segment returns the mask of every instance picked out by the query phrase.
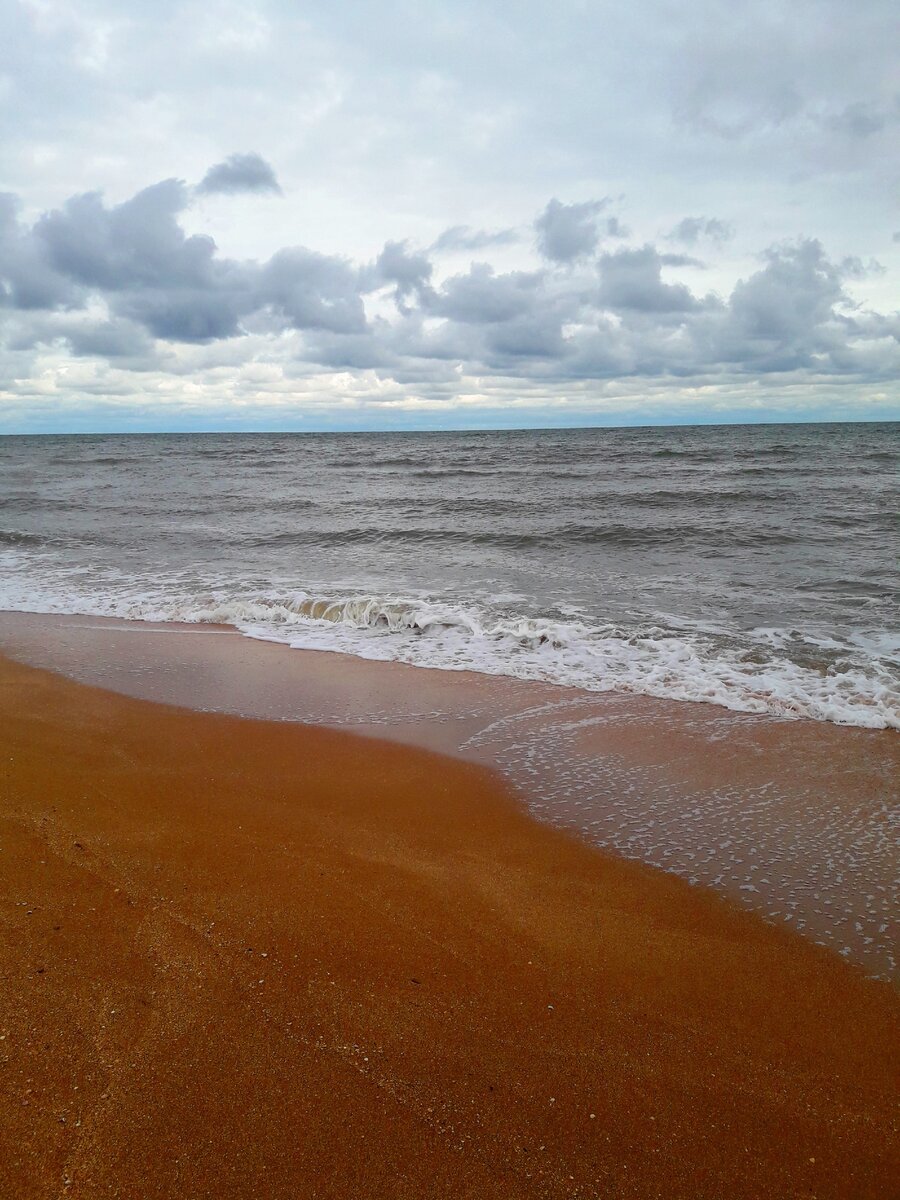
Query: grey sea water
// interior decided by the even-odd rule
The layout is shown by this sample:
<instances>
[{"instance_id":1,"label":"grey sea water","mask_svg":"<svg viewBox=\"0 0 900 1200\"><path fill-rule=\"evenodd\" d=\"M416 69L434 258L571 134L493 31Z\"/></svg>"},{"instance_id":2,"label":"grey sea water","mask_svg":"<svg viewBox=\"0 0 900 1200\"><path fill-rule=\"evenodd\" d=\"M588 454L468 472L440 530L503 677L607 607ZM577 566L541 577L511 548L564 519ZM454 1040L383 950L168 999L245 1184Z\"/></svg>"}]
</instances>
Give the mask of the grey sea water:
<instances>
[{"instance_id":1,"label":"grey sea water","mask_svg":"<svg viewBox=\"0 0 900 1200\"><path fill-rule=\"evenodd\" d=\"M897 601L899 424L866 424L449 433L53 436L0 438L0 608L233 624L246 634L312 648L608 690L714 702L736 710L808 717L870 727L900 726L900 645Z\"/></svg>"}]
</instances>

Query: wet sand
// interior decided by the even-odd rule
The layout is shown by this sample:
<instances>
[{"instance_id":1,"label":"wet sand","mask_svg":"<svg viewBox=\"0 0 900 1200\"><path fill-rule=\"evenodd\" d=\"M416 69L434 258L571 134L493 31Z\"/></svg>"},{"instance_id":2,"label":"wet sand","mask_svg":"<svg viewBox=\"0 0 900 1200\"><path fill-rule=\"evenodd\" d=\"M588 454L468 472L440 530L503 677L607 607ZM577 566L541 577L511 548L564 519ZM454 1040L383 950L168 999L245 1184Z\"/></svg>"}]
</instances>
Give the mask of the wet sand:
<instances>
[{"instance_id":1,"label":"wet sand","mask_svg":"<svg viewBox=\"0 0 900 1200\"><path fill-rule=\"evenodd\" d=\"M80 685L52 674L3 660L0 664L0 939L0 1194L17 1197L265 1198L342 1197L884 1197L898 1175L894 1126L898 1009L895 993L834 956L674 877L600 852L529 817L499 776L475 764L344 732L175 709Z\"/></svg>"},{"instance_id":2,"label":"wet sand","mask_svg":"<svg viewBox=\"0 0 900 1200\"><path fill-rule=\"evenodd\" d=\"M499 769L535 814L623 857L662 867L693 883L708 886L775 923L787 925L876 975L900 982L897 941L900 864L900 739L895 732L845 728L822 722L784 720L730 712L714 705L661 700L612 692L599 694L514 679L370 661L249 640L229 628L113 621L87 617L0 613L0 649L13 657L137 697L267 719L313 722L450 754Z\"/></svg>"}]
</instances>

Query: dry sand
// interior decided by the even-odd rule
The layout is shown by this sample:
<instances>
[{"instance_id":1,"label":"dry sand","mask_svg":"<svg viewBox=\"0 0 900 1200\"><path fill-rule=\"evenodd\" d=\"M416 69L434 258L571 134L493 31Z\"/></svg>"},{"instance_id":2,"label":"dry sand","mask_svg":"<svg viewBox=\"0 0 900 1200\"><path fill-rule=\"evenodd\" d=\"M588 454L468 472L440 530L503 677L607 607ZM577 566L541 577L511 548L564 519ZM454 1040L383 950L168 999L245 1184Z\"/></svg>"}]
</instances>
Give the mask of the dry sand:
<instances>
[{"instance_id":1,"label":"dry sand","mask_svg":"<svg viewBox=\"0 0 900 1200\"><path fill-rule=\"evenodd\" d=\"M834 957L665 874L610 858L527 817L498 776L474 764L330 730L185 711L128 699L5 660L0 668L0 1195L11 1198L297 1200L307 1197L722 1197L886 1197L898 1178L895 1135L898 1009L895 993Z\"/></svg>"}]
</instances>

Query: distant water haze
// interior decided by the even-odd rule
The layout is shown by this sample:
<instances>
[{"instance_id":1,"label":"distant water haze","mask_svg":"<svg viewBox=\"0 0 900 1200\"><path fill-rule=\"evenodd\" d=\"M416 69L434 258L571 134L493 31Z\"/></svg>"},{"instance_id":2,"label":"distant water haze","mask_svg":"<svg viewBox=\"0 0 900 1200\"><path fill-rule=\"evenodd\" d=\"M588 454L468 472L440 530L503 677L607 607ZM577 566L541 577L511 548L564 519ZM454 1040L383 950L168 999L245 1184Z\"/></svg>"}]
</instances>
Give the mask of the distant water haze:
<instances>
[{"instance_id":1,"label":"distant water haze","mask_svg":"<svg viewBox=\"0 0 900 1200\"><path fill-rule=\"evenodd\" d=\"M873 728L900 727L900 639L897 635L897 503L900 427L894 423L653 429L445 433L12 437L0 441L0 608L231 624L251 636L380 659L681 699L709 701L740 711L802 716Z\"/></svg>"}]
</instances>

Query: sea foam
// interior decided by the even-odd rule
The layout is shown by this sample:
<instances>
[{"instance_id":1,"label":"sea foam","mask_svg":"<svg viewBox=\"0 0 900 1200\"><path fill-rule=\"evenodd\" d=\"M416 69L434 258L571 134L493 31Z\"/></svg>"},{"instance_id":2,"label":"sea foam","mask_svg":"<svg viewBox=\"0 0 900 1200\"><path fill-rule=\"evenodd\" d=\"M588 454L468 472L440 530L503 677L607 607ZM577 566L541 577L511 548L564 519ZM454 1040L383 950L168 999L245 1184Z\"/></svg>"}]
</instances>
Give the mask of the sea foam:
<instances>
[{"instance_id":1,"label":"sea foam","mask_svg":"<svg viewBox=\"0 0 900 1200\"><path fill-rule=\"evenodd\" d=\"M168 588L122 577L116 585L94 590L74 573L51 586L17 586L9 576L0 587L0 609L104 616L129 620L228 624L249 637L302 649L337 652L372 660L397 661L427 668L508 676L600 692L618 690L661 698L716 704L734 711L819 720L872 729L900 728L897 644L882 635L873 646L858 638L835 667L797 662L787 650L798 636L790 631L768 628L734 635L718 630L647 623L628 628L581 619L575 614L547 616L517 614L504 596L504 604L435 596L316 591L232 591L221 587L186 591L173 582ZM823 640L811 636L803 640L806 654Z\"/></svg>"}]
</instances>

